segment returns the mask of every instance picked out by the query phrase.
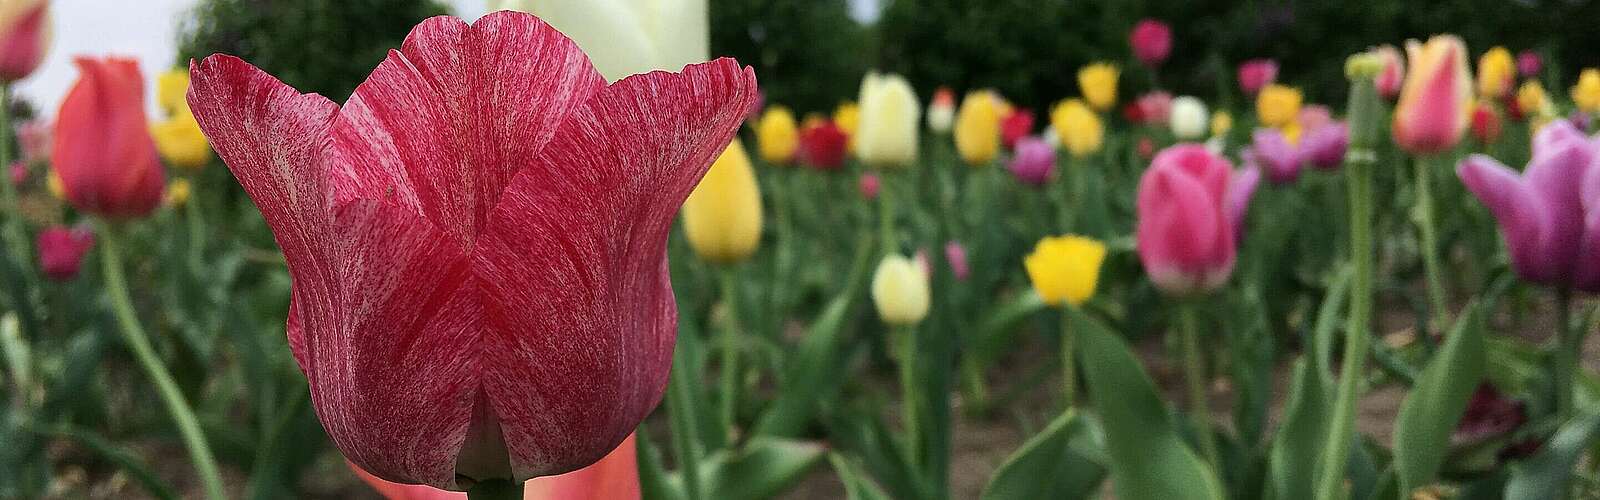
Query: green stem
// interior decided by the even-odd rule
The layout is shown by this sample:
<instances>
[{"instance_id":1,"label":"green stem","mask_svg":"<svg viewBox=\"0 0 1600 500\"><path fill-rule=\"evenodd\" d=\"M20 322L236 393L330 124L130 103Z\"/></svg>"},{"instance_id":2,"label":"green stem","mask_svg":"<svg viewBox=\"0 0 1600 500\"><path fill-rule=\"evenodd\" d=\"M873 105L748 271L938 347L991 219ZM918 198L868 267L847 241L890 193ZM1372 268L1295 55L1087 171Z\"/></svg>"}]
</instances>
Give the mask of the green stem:
<instances>
[{"instance_id":1,"label":"green stem","mask_svg":"<svg viewBox=\"0 0 1600 500\"><path fill-rule=\"evenodd\" d=\"M1351 222L1350 243L1353 266L1350 307L1340 377L1331 422L1316 478L1316 500L1334 500L1340 498L1344 482L1344 474L1353 440L1356 405L1365 363L1369 351L1374 259L1372 236L1373 201L1372 172L1375 161L1370 150L1362 148L1359 155L1346 163Z\"/></svg>"},{"instance_id":2,"label":"green stem","mask_svg":"<svg viewBox=\"0 0 1600 500\"><path fill-rule=\"evenodd\" d=\"M901 402L903 425L908 454L915 469L920 471L923 463L920 407L923 401L919 383L920 379L917 368L917 339L913 328L908 326L894 326L890 338L899 345L899 367L902 396Z\"/></svg>"},{"instance_id":3,"label":"green stem","mask_svg":"<svg viewBox=\"0 0 1600 500\"><path fill-rule=\"evenodd\" d=\"M1073 408L1076 402L1077 384L1077 378L1075 358L1075 334L1071 324L1071 316L1062 310L1060 330L1060 343L1062 366L1062 377L1066 408ZM1075 307L1070 304L1063 307Z\"/></svg>"},{"instance_id":4,"label":"green stem","mask_svg":"<svg viewBox=\"0 0 1600 500\"><path fill-rule=\"evenodd\" d=\"M1582 346L1579 336L1579 330L1573 326L1571 312L1572 294L1570 288L1562 287L1557 290L1557 330L1559 342L1555 347L1554 358L1554 379L1559 420L1565 422L1572 417L1574 405L1574 381L1579 369L1578 362Z\"/></svg>"},{"instance_id":5,"label":"green stem","mask_svg":"<svg viewBox=\"0 0 1600 500\"><path fill-rule=\"evenodd\" d=\"M1058 199L1059 229L1063 234L1071 233L1075 219L1073 204L1078 198L1079 181L1078 174L1080 166L1075 158L1068 154L1069 158L1065 163L1063 170L1060 175L1061 185L1057 195Z\"/></svg>"},{"instance_id":6,"label":"green stem","mask_svg":"<svg viewBox=\"0 0 1600 500\"><path fill-rule=\"evenodd\" d=\"M11 144L12 131L9 101L10 85L0 84L0 167L5 170L0 181L0 209L3 213L4 222L3 235L13 256L18 256L19 267L27 267L23 264L22 256L30 255L21 223L21 217L17 198L16 187L11 181L9 170L13 159Z\"/></svg>"},{"instance_id":7,"label":"green stem","mask_svg":"<svg viewBox=\"0 0 1600 500\"><path fill-rule=\"evenodd\" d=\"M1419 233L1420 252L1425 271L1427 291L1433 324L1430 330L1442 332L1449 328L1449 314L1447 294L1443 282L1441 264L1439 258L1439 245L1434 211L1432 162L1425 158L1418 158L1415 163L1417 205L1415 215Z\"/></svg>"},{"instance_id":8,"label":"green stem","mask_svg":"<svg viewBox=\"0 0 1600 500\"><path fill-rule=\"evenodd\" d=\"M699 438L692 391L695 380L693 368L684 342L679 342L674 351L672 369L669 380L667 408L676 463L682 475L686 500L701 500L700 477L698 471L700 456L698 448Z\"/></svg>"},{"instance_id":9,"label":"green stem","mask_svg":"<svg viewBox=\"0 0 1600 500\"><path fill-rule=\"evenodd\" d=\"M209 499L226 499L215 460L193 411L170 374L157 356L133 309L121 260L117 230L106 223L101 223L100 244L102 251L102 263L107 289L123 338L142 368L153 381L179 431Z\"/></svg>"},{"instance_id":10,"label":"green stem","mask_svg":"<svg viewBox=\"0 0 1600 500\"><path fill-rule=\"evenodd\" d=\"M726 316L719 333L722 355L720 384L722 397L720 403L719 413L721 428L731 444L736 433L737 398L741 380L739 368L739 330L736 285L738 276L730 266L724 266L719 271L719 280Z\"/></svg>"},{"instance_id":11,"label":"green stem","mask_svg":"<svg viewBox=\"0 0 1600 500\"><path fill-rule=\"evenodd\" d=\"M1199 323L1195 305L1191 303L1184 303L1179 308L1182 348L1185 360L1185 375L1191 414L1196 423L1198 439L1203 457L1216 470L1220 470L1221 465L1212 429L1212 424L1206 387L1208 379L1206 375L1204 355L1199 340Z\"/></svg>"},{"instance_id":12,"label":"green stem","mask_svg":"<svg viewBox=\"0 0 1600 500\"><path fill-rule=\"evenodd\" d=\"M523 498L523 482L501 479L479 481L468 490L467 494L468 500L519 500Z\"/></svg>"},{"instance_id":13,"label":"green stem","mask_svg":"<svg viewBox=\"0 0 1600 500\"><path fill-rule=\"evenodd\" d=\"M189 199L185 201L184 207L188 233L188 253L190 269L197 272L203 269L203 261L205 245L203 216L194 192L198 178L190 178L191 193Z\"/></svg>"},{"instance_id":14,"label":"green stem","mask_svg":"<svg viewBox=\"0 0 1600 500\"><path fill-rule=\"evenodd\" d=\"M879 223L880 239L884 255L893 255L899 252L898 243L895 238L894 221L894 209L891 198L890 179L893 177L887 169L879 169L880 188L878 193L879 211Z\"/></svg>"}]
</instances>

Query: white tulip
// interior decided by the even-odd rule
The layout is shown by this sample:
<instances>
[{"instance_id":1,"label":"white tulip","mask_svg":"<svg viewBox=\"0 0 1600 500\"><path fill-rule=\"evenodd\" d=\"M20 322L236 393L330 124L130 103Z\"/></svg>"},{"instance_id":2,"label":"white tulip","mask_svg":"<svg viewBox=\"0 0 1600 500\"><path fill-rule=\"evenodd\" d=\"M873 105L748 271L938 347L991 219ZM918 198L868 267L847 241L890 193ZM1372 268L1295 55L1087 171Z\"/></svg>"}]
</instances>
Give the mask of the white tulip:
<instances>
[{"instance_id":1,"label":"white tulip","mask_svg":"<svg viewBox=\"0 0 1600 500\"><path fill-rule=\"evenodd\" d=\"M611 82L631 75L656 70L679 71L686 65L709 60L709 26L706 0L489 0L490 10L514 10L533 14L568 36L588 55L596 69Z\"/></svg>"},{"instance_id":2,"label":"white tulip","mask_svg":"<svg viewBox=\"0 0 1600 500\"><path fill-rule=\"evenodd\" d=\"M1205 105L1200 99L1190 96L1180 96L1172 100L1169 122L1170 127L1174 135L1181 140L1192 140L1201 138L1206 134L1209 123L1208 112Z\"/></svg>"},{"instance_id":3,"label":"white tulip","mask_svg":"<svg viewBox=\"0 0 1600 500\"><path fill-rule=\"evenodd\" d=\"M903 77L894 74L884 75L870 72L863 81L859 96L860 120L854 140L856 156L869 165L881 167L906 167L914 163L917 157L919 122L921 107L913 89Z\"/></svg>"}]
</instances>

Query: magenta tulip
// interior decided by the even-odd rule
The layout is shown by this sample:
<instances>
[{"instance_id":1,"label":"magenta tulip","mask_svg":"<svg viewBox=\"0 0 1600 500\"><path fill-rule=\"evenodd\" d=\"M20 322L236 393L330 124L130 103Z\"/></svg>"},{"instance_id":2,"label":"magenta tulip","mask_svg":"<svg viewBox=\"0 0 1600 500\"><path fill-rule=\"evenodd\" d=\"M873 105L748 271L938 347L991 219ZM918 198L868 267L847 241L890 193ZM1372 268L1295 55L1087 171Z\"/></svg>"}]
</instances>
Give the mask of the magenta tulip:
<instances>
[{"instance_id":1,"label":"magenta tulip","mask_svg":"<svg viewBox=\"0 0 1600 500\"><path fill-rule=\"evenodd\" d=\"M1196 144L1179 144L1159 152L1138 184L1136 242L1138 255L1153 283L1166 294L1188 296L1206 293L1221 287L1231 275L1237 252L1237 235L1255 183L1249 174L1234 174L1230 162Z\"/></svg>"},{"instance_id":2,"label":"magenta tulip","mask_svg":"<svg viewBox=\"0 0 1600 500\"><path fill-rule=\"evenodd\" d=\"M1349 129L1346 123L1335 121L1304 133L1299 145L1302 159L1318 170L1331 170L1336 169L1343 164L1349 143Z\"/></svg>"},{"instance_id":3,"label":"magenta tulip","mask_svg":"<svg viewBox=\"0 0 1600 500\"><path fill-rule=\"evenodd\" d=\"M1516 60L1518 71L1521 77L1525 79L1536 79L1542 68L1542 59L1538 54L1530 50L1523 50L1518 55Z\"/></svg>"},{"instance_id":4,"label":"magenta tulip","mask_svg":"<svg viewBox=\"0 0 1600 500\"><path fill-rule=\"evenodd\" d=\"M461 490L487 479L519 480L574 471L597 461L624 440L657 404L664 392L676 334L676 309L666 264L666 237L681 204L725 147L757 97L755 76L730 59L631 76L609 85L572 40L534 16L502 10L470 24L443 15L422 21L341 107L319 95L303 94L232 55L215 55L191 64L190 106L206 136L262 212L283 252L293 284L287 327L290 349L309 382L311 401L328 435L350 461L384 480Z\"/></svg>"},{"instance_id":5,"label":"magenta tulip","mask_svg":"<svg viewBox=\"0 0 1600 500\"><path fill-rule=\"evenodd\" d=\"M946 261L951 270L954 277L959 281L966 281L970 275L970 269L966 249L959 241L951 240L946 243L944 249Z\"/></svg>"},{"instance_id":6,"label":"magenta tulip","mask_svg":"<svg viewBox=\"0 0 1600 500\"><path fill-rule=\"evenodd\" d=\"M1277 63L1270 59L1254 59L1244 62L1239 66L1237 79L1241 89L1246 95L1255 96L1261 88L1276 81L1279 68Z\"/></svg>"},{"instance_id":7,"label":"magenta tulip","mask_svg":"<svg viewBox=\"0 0 1600 500\"><path fill-rule=\"evenodd\" d=\"M861 175L858 181L858 188L863 199L870 201L876 199L881 188L881 181L877 175L869 172Z\"/></svg>"},{"instance_id":8,"label":"magenta tulip","mask_svg":"<svg viewBox=\"0 0 1600 500\"><path fill-rule=\"evenodd\" d=\"M39 255L40 267L45 277L54 281L69 281L78 275L83 258L94 245L94 233L86 228L68 228L59 226L44 229L38 234L36 243Z\"/></svg>"},{"instance_id":9,"label":"magenta tulip","mask_svg":"<svg viewBox=\"0 0 1600 500\"><path fill-rule=\"evenodd\" d=\"M1300 151L1296 146L1289 143L1287 139L1278 129L1262 128L1255 131L1252 135L1252 144L1248 151L1247 161L1266 169L1267 177L1273 184L1282 185L1297 181L1302 169L1303 161Z\"/></svg>"},{"instance_id":10,"label":"magenta tulip","mask_svg":"<svg viewBox=\"0 0 1600 500\"><path fill-rule=\"evenodd\" d=\"M1040 186L1048 182L1055 168L1056 160L1056 152L1048 143L1036 137L1029 136L1021 139L1017 142L1013 155L1008 164L1008 169L1019 181L1032 186Z\"/></svg>"},{"instance_id":11,"label":"magenta tulip","mask_svg":"<svg viewBox=\"0 0 1600 500\"><path fill-rule=\"evenodd\" d=\"M1458 166L1457 173L1468 189L1491 211L1498 223L1514 269L1522 279L1535 283L1590 292L1600 292L1600 144L1589 139L1566 122L1558 120L1540 130L1533 142L1533 158L1522 174L1485 155L1472 155Z\"/></svg>"},{"instance_id":12,"label":"magenta tulip","mask_svg":"<svg viewBox=\"0 0 1600 500\"><path fill-rule=\"evenodd\" d=\"M1161 21L1153 19L1145 19L1138 22L1130 34L1130 43L1135 55L1145 66L1153 68L1160 66L1169 56L1172 46L1172 35L1170 27Z\"/></svg>"}]
</instances>

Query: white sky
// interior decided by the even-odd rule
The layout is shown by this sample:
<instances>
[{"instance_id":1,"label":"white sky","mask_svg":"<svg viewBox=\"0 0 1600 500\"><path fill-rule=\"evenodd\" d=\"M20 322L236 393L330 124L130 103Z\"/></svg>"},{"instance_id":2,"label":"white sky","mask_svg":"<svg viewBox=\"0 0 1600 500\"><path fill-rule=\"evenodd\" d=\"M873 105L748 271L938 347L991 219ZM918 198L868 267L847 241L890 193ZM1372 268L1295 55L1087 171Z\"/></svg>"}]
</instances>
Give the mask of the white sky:
<instances>
[{"instance_id":1,"label":"white sky","mask_svg":"<svg viewBox=\"0 0 1600 500\"><path fill-rule=\"evenodd\" d=\"M122 55L138 58L147 78L147 100L150 111L155 112L153 89L154 75L170 66L176 56L175 38L178 17L199 0L52 0L51 8L54 37L45 61L36 73L16 85L16 92L34 103L43 115L54 116L60 101L77 77L77 70L70 62L75 55ZM444 0L458 16L471 21L485 13L487 0ZM873 22L883 0L850 0L852 16L863 22Z\"/></svg>"}]
</instances>

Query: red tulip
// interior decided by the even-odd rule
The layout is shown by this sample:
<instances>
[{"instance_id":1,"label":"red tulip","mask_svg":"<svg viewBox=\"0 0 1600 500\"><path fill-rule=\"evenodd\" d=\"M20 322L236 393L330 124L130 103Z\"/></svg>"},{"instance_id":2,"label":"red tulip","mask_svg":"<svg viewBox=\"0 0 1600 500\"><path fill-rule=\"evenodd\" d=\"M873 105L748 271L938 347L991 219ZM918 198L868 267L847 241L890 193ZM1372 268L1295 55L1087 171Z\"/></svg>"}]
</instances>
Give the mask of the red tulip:
<instances>
[{"instance_id":1,"label":"red tulip","mask_svg":"<svg viewBox=\"0 0 1600 500\"><path fill-rule=\"evenodd\" d=\"M1002 142L1005 148L1010 149L1015 148L1017 141L1031 133L1034 125L1035 119L1033 112L1027 109L1015 108L1003 118L1000 125Z\"/></svg>"},{"instance_id":2,"label":"red tulip","mask_svg":"<svg viewBox=\"0 0 1600 500\"><path fill-rule=\"evenodd\" d=\"M59 226L45 229L37 235L37 245L41 270L46 277L54 281L67 281L73 279L78 273L83 257L92 248L94 241L94 233L85 228L68 228Z\"/></svg>"},{"instance_id":3,"label":"red tulip","mask_svg":"<svg viewBox=\"0 0 1600 500\"><path fill-rule=\"evenodd\" d=\"M1227 160L1208 151L1201 145L1181 144L1163 150L1155 158L1138 185L1136 205L1137 214L1136 245L1142 263L1157 288L1171 295L1188 296L1211 291L1221 287L1230 276L1236 260L1239 225L1258 178L1252 175L1235 174Z\"/></svg>"},{"instance_id":4,"label":"red tulip","mask_svg":"<svg viewBox=\"0 0 1600 500\"><path fill-rule=\"evenodd\" d=\"M535 479L524 483L523 500L619 500L640 498L640 488L638 475L635 436L630 434L619 446L598 462L582 469L561 475ZM392 483L376 477L352 464L348 464L357 476L389 500L466 500L466 494L441 490L427 486Z\"/></svg>"},{"instance_id":5,"label":"red tulip","mask_svg":"<svg viewBox=\"0 0 1600 500\"><path fill-rule=\"evenodd\" d=\"M81 72L80 78L67 95L57 114L51 157L55 172L59 175L67 199L77 210L109 218L127 218L145 216L159 204L165 182L159 158L150 135L144 107L142 77L136 61L122 58L78 58L76 62Z\"/></svg>"},{"instance_id":6,"label":"red tulip","mask_svg":"<svg viewBox=\"0 0 1600 500\"><path fill-rule=\"evenodd\" d=\"M1276 81L1278 66L1276 62L1270 59L1254 59L1242 63L1238 69L1238 82L1242 90L1246 95L1255 96L1260 89Z\"/></svg>"},{"instance_id":7,"label":"red tulip","mask_svg":"<svg viewBox=\"0 0 1600 500\"><path fill-rule=\"evenodd\" d=\"M1172 34L1169 26L1161 21L1152 19L1145 19L1138 22L1130 34L1130 43L1136 57L1145 65L1152 68L1160 66L1169 56L1172 45Z\"/></svg>"},{"instance_id":8,"label":"red tulip","mask_svg":"<svg viewBox=\"0 0 1600 500\"><path fill-rule=\"evenodd\" d=\"M870 201L876 199L881 188L881 181L877 175L869 172L861 175L858 181L858 188L860 193L864 199Z\"/></svg>"},{"instance_id":9,"label":"red tulip","mask_svg":"<svg viewBox=\"0 0 1600 500\"><path fill-rule=\"evenodd\" d=\"M632 76L608 85L573 41L533 16L502 10L471 25L444 15L424 20L341 107L315 94L302 94L234 56L214 55L191 65L190 105L203 131L263 214L287 260L293 285L287 332L292 352L308 379L313 403L328 435L351 462L385 480L459 490L490 478L524 479L569 472L591 464L617 446L657 404L664 391L675 338L676 309L666 265L666 237L681 203L732 138L757 95L754 72L728 59Z\"/></svg>"},{"instance_id":10,"label":"red tulip","mask_svg":"<svg viewBox=\"0 0 1600 500\"><path fill-rule=\"evenodd\" d=\"M48 5L47 0L12 0L0 5L0 81L13 82L25 78L34 72L43 61L50 36Z\"/></svg>"},{"instance_id":11,"label":"red tulip","mask_svg":"<svg viewBox=\"0 0 1600 500\"><path fill-rule=\"evenodd\" d=\"M1471 117L1471 130L1474 138L1482 144L1490 144L1497 141L1502 131L1502 123L1499 114L1492 106L1480 103L1474 107Z\"/></svg>"},{"instance_id":12,"label":"red tulip","mask_svg":"<svg viewBox=\"0 0 1600 500\"><path fill-rule=\"evenodd\" d=\"M831 120L825 120L819 123L807 127L800 132L799 139L799 156L802 163L809 165L820 170L834 170L840 168L843 164L847 149L849 136Z\"/></svg>"}]
</instances>

